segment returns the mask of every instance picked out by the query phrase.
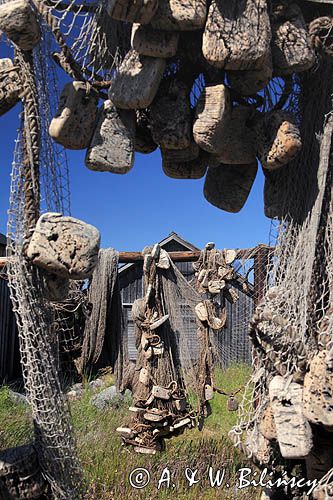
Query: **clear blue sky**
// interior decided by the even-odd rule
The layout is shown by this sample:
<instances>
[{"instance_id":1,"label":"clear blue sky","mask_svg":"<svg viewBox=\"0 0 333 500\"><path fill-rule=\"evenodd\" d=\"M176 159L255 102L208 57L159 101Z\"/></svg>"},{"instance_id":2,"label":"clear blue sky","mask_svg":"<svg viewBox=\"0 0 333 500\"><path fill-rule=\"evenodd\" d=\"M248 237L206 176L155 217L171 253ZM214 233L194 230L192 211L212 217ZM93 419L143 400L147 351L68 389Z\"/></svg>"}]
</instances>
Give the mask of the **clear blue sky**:
<instances>
[{"instance_id":1,"label":"clear blue sky","mask_svg":"<svg viewBox=\"0 0 333 500\"><path fill-rule=\"evenodd\" d=\"M203 180L176 180L168 178L163 174L159 151L149 155L137 154L133 170L125 175L89 171L84 164L84 151L67 151L70 173L71 201L72 215L94 225L101 231L103 247L111 246L119 250L140 250L146 245L151 244L162 239L174 230L185 239L200 247L208 241L215 241L217 248L241 248L253 246L261 242L267 243L269 239L270 220L265 217L263 211L263 175L260 169L248 201L239 214L228 214L210 205L203 197ZM5 115L0 117L0 148L1 156L0 179L0 232L6 233L6 227L11 165L20 109L20 104ZM8 57L10 51L5 45L0 43L0 57Z\"/></svg>"}]
</instances>

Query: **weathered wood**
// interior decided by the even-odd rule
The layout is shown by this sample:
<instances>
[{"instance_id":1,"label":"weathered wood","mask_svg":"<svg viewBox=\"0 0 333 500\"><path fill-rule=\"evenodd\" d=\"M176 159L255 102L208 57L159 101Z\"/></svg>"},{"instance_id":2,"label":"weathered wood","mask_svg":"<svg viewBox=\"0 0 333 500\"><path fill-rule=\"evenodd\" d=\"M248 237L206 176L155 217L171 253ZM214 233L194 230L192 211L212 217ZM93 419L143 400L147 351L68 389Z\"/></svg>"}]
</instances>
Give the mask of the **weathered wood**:
<instances>
[{"instance_id":1,"label":"weathered wood","mask_svg":"<svg viewBox=\"0 0 333 500\"><path fill-rule=\"evenodd\" d=\"M132 167L134 163L135 131L136 121L134 111L117 109L110 101L105 101L99 112L96 128L86 155L85 163L89 169L97 171L107 171L119 174L127 173Z\"/></svg>"},{"instance_id":2,"label":"weathered wood","mask_svg":"<svg viewBox=\"0 0 333 500\"><path fill-rule=\"evenodd\" d=\"M150 124L154 141L159 144L162 148L180 150L184 149L190 146L191 138L191 112L188 87L180 81L174 80L166 91L161 90L152 103L150 110Z\"/></svg>"},{"instance_id":3,"label":"weathered wood","mask_svg":"<svg viewBox=\"0 0 333 500\"><path fill-rule=\"evenodd\" d=\"M314 427L314 446L310 454L306 459L306 467L307 477L309 480L320 479L333 467L333 455L332 451L333 445L333 436L332 432L326 432L322 429L318 427Z\"/></svg>"},{"instance_id":4,"label":"weathered wood","mask_svg":"<svg viewBox=\"0 0 333 500\"><path fill-rule=\"evenodd\" d=\"M170 31L174 30L178 31L182 31L199 29L204 27L207 13L207 9L206 0L186 0L186 2L183 0L159 0L159 5L157 11L152 20L151 24L154 29Z\"/></svg>"},{"instance_id":5,"label":"weathered wood","mask_svg":"<svg viewBox=\"0 0 333 500\"><path fill-rule=\"evenodd\" d=\"M241 164L247 164L255 162L256 158L254 144L254 132L248 127L246 122L250 119L253 113L253 109L248 106L239 106L232 109L230 119L221 136L219 146L220 152L216 155L220 163L240 165Z\"/></svg>"},{"instance_id":6,"label":"weathered wood","mask_svg":"<svg viewBox=\"0 0 333 500\"><path fill-rule=\"evenodd\" d=\"M271 53L269 52L266 57L261 68L260 69L243 71L228 71L227 73L230 86L233 90L237 92L241 95L247 96L254 95L267 86L271 78L272 78L273 70Z\"/></svg>"},{"instance_id":7,"label":"weathered wood","mask_svg":"<svg viewBox=\"0 0 333 500\"><path fill-rule=\"evenodd\" d=\"M199 158L200 152L199 146L193 141L191 141L189 146L184 149L177 149L179 150L173 149L161 148L161 153L163 162L164 162L172 167L172 163L177 163L190 162Z\"/></svg>"},{"instance_id":8,"label":"weathered wood","mask_svg":"<svg viewBox=\"0 0 333 500\"><path fill-rule=\"evenodd\" d=\"M146 110L136 110L136 121L135 144L135 151L145 154L148 154L156 150L158 146L154 141L152 137L149 121L149 117L147 114Z\"/></svg>"},{"instance_id":9,"label":"weathered wood","mask_svg":"<svg viewBox=\"0 0 333 500\"><path fill-rule=\"evenodd\" d=\"M231 108L229 90L222 84L216 85L207 85L204 89L197 103L193 128L193 136L195 141L202 149L211 153L220 153L220 140L226 128L230 122Z\"/></svg>"},{"instance_id":10,"label":"weathered wood","mask_svg":"<svg viewBox=\"0 0 333 500\"><path fill-rule=\"evenodd\" d=\"M257 155L263 167L269 170L275 170L289 163L298 153L302 146L300 132L294 121L293 117L290 113L283 111L273 111L262 116L258 121L255 127L257 150Z\"/></svg>"},{"instance_id":11,"label":"weathered wood","mask_svg":"<svg viewBox=\"0 0 333 500\"><path fill-rule=\"evenodd\" d=\"M179 35L179 33L156 30L149 25L133 24L131 36L131 40L132 48L142 55L153 57L166 58L172 57L176 54L177 50Z\"/></svg>"},{"instance_id":12,"label":"weathered wood","mask_svg":"<svg viewBox=\"0 0 333 500\"><path fill-rule=\"evenodd\" d=\"M254 256L254 291L255 303L259 304L265 295L267 283L267 278L269 262L269 257L271 248L266 245L258 245L257 250Z\"/></svg>"},{"instance_id":13,"label":"weathered wood","mask_svg":"<svg viewBox=\"0 0 333 500\"><path fill-rule=\"evenodd\" d=\"M19 73L17 67L15 68L12 60L8 58L0 59L0 116L4 114L8 111L19 101L21 89L21 85Z\"/></svg>"},{"instance_id":14,"label":"weathered wood","mask_svg":"<svg viewBox=\"0 0 333 500\"><path fill-rule=\"evenodd\" d=\"M270 441L272 440L276 440L277 438L276 428L274 420L272 409L270 404L268 404L264 410L259 423L259 430L262 435L267 439Z\"/></svg>"},{"instance_id":15,"label":"weathered wood","mask_svg":"<svg viewBox=\"0 0 333 500\"><path fill-rule=\"evenodd\" d=\"M273 171L268 171L267 169L263 171L265 175L264 192L264 212L267 218L282 218L284 214L283 207L283 199L284 193L281 189L280 181Z\"/></svg>"},{"instance_id":16,"label":"weathered wood","mask_svg":"<svg viewBox=\"0 0 333 500\"><path fill-rule=\"evenodd\" d=\"M164 400L170 400L171 396L171 391L163 387L154 385L152 388L152 390L151 394L156 398Z\"/></svg>"},{"instance_id":17,"label":"weathered wood","mask_svg":"<svg viewBox=\"0 0 333 500\"><path fill-rule=\"evenodd\" d=\"M234 289L230 287L224 291L224 295L226 299L227 299L229 303L234 304L239 300L239 296L238 292Z\"/></svg>"},{"instance_id":18,"label":"weathered wood","mask_svg":"<svg viewBox=\"0 0 333 500\"><path fill-rule=\"evenodd\" d=\"M310 44L308 34L302 12L299 6L295 3L289 4L285 3L274 5L272 28L272 43L271 47L273 60L273 65L275 73L280 74L290 74L294 72L301 72L311 68L314 64L316 59L314 50Z\"/></svg>"},{"instance_id":19,"label":"weathered wood","mask_svg":"<svg viewBox=\"0 0 333 500\"><path fill-rule=\"evenodd\" d=\"M154 58L140 55L135 50L130 50L125 57L114 79L109 91L109 98L117 107L125 109L140 109L149 107L153 100L157 92L165 67L165 60L161 58Z\"/></svg>"},{"instance_id":20,"label":"weathered wood","mask_svg":"<svg viewBox=\"0 0 333 500\"><path fill-rule=\"evenodd\" d=\"M58 143L62 145L66 148L75 150L84 149L88 147L94 131L97 112L98 94L92 89L88 90L86 83L74 81L70 83L66 84L61 94L57 114L52 120L49 129L50 136Z\"/></svg>"},{"instance_id":21,"label":"weathered wood","mask_svg":"<svg viewBox=\"0 0 333 500\"><path fill-rule=\"evenodd\" d=\"M333 428L333 371L329 369L326 360L328 353L325 349L316 355L312 360L310 366L310 370L306 374L304 380L304 394L303 398L304 402L304 406L303 410L306 417L311 423L318 424Z\"/></svg>"},{"instance_id":22,"label":"weathered wood","mask_svg":"<svg viewBox=\"0 0 333 500\"><path fill-rule=\"evenodd\" d=\"M163 161L162 166L164 172L168 177L176 179L199 179L203 177L207 171L207 167L205 162L199 157L193 160L186 161L167 159L165 155L165 151L162 151L162 157Z\"/></svg>"},{"instance_id":23,"label":"weathered wood","mask_svg":"<svg viewBox=\"0 0 333 500\"><path fill-rule=\"evenodd\" d=\"M197 261L200 256L200 251L176 251L174 252L168 252L170 259L174 262L193 262ZM121 251L119 254L119 263L124 263L143 262L144 258L141 252L125 252ZM262 245L260 245L252 248L244 249L236 249L236 259L242 259L247 258L250 254L252 259ZM10 259L6 257L0 257L0 269L4 269ZM273 250L273 247L269 247L265 245L268 250Z\"/></svg>"},{"instance_id":24,"label":"weathered wood","mask_svg":"<svg viewBox=\"0 0 333 500\"><path fill-rule=\"evenodd\" d=\"M1 482L0 495L3 500L18 500L27 499L31 500L38 499L46 493L47 489L47 484L39 465L37 453L33 445L25 445L0 451L0 484Z\"/></svg>"},{"instance_id":25,"label":"weathered wood","mask_svg":"<svg viewBox=\"0 0 333 500\"><path fill-rule=\"evenodd\" d=\"M268 54L270 49L270 44L271 34L269 17L268 17L266 0L230 0L227 2L224 0L213 0L210 6L204 33L203 40L202 50L205 57L209 63L215 66L227 69L235 70L260 69Z\"/></svg>"},{"instance_id":26,"label":"weathered wood","mask_svg":"<svg viewBox=\"0 0 333 500\"><path fill-rule=\"evenodd\" d=\"M100 240L100 233L96 228L77 219L57 213L45 213L40 217L32 234L27 251L27 256L33 264L42 268L61 277L80 280L90 277L97 262Z\"/></svg>"},{"instance_id":27,"label":"weathered wood","mask_svg":"<svg viewBox=\"0 0 333 500\"><path fill-rule=\"evenodd\" d=\"M16 44L21 50L31 50L40 41L40 31L35 12L32 9L28 0L13 0L6 3L2 3L0 6L0 31L4 32L12 42Z\"/></svg>"},{"instance_id":28,"label":"weathered wood","mask_svg":"<svg viewBox=\"0 0 333 500\"><path fill-rule=\"evenodd\" d=\"M158 5L158 0L108 0L106 8L109 15L114 19L122 21L129 22L145 24L149 23L152 18L156 12Z\"/></svg>"},{"instance_id":29,"label":"weathered wood","mask_svg":"<svg viewBox=\"0 0 333 500\"><path fill-rule=\"evenodd\" d=\"M207 173L204 188L204 195L207 201L213 205L225 211L235 213L240 211L244 205L248 197L257 173L257 162L247 165L227 165L223 164L218 167L209 167Z\"/></svg>"},{"instance_id":30,"label":"weathered wood","mask_svg":"<svg viewBox=\"0 0 333 500\"><path fill-rule=\"evenodd\" d=\"M277 439L282 457L290 459L298 459L308 457L313 445L311 428L303 413L303 387L299 384L291 382L280 376L275 376L269 384L269 397L276 427Z\"/></svg>"}]
</instances>

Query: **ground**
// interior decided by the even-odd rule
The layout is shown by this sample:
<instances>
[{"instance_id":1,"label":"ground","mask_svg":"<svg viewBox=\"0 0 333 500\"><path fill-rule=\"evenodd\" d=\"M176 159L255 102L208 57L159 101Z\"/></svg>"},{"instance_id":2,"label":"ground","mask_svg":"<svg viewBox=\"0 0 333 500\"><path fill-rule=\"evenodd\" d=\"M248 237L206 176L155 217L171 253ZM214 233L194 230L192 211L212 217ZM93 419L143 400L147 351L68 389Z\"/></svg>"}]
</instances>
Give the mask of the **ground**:
<instances>
[{"instance_id":1,"label":"ground","mask_svg":"<svg viewBox=\"0 0 333 500\"><path fill-rule=\"evenodd\" d=\"M202 500L219 498L223 500L240 499L244 500L260 498L260 491L256 489L248 489L238 490L236 484L239 468L250 466L249 462L236 451L228 437L228 432L237 420L237 412L228 412L227 407L227 397L215 394L212 404L213 413L206 421L204 430L200 432L196 429L186 431L182 436L167 441L166 451L155 456L139 455L128 449L121 446L121 441L115 432L116 428L126 422L130 400L125 400L117 409L111 408L101 411L91 405L91 390L87 387L81 400L72 402L71 409L80 457L84 468L85 477L89 485L91 500L110 500L115 498L138 499L159 499L169 498L183 500ZM8 388L4 387L0 391L0 449L28 442L32 434L32 425L28 408L23 404L14 404L9 397ZM227 371L216 370L216 385L226 392L237 389L245 383L250 373L250 367L246 365L231 366ZM130 485L130 473L137 468L143 468L150 472L150 484L144 488L137 489ZM220 488L211 486L209 479L209 466L215 478L217 471L225 470L225 478ZM197 472L194 478L200 480L190 488L186 473L189 479L197 468ZM132 483L135 479L137 473L132 473ZM158 490L158 483L162 478L161 486Z\"/></svg>"}]
</instances>

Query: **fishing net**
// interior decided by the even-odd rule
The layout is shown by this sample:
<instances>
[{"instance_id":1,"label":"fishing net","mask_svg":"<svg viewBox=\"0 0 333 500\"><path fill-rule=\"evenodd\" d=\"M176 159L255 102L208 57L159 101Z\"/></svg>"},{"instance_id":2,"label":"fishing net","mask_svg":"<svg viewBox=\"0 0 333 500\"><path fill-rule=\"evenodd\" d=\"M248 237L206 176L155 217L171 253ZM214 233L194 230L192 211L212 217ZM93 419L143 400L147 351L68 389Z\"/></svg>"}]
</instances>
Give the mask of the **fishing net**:
<instances>
[{"instance_id":1,"label":"fishing net","mask_svg":"<svg viewBox=\"0 0 333 500\"><path fill-rule=\"evenodd\" d=\"M22 368L28 398L31 408L35 431L35 445L42 470L56 498L81 498L80 488L82 484L81 471L76 455L75 445L67 403L61 389L57 368L58 339L52 326L55 316L53 306L44 299L42 290L43 272L39 271L28 262L25 256L26 246L39 214L40 207L65 212L69 211L67 162L63 150L51 142L47 134L50 118L54 111L56 82L53 72L47 73L47 52L50 36L48 30L42 29L43 48L36 48L33 55L16 50L16 57L20 66L25 91L23 99L24 111L15 148L11 179L9 212L7 233L8 275L11 296L18 326ZM36 87L35 75L38 75L38 87Z\"/></svg>"},{"instance_id":2,"label":"fishing net","mask_svg":"<svg viewBox=\"0 0 333 500\"><path fill-rule=\"evenodd\" d=\"M297 159L284 169L269 173L274 184L279 187L279 197L275 199L275 206L281 220L278 226L274 225L274 230L277 234L276 245L267 279L267 293L258 306L252 319L250 333L253 344L253 375L248 384L240 410L238 424L230 434L236 444L257 462L275 468L282 464L289 473L294 465L288 465L275 441L265 440L260 431L267 406L273 403L269 387L274 377L281 376L287 385L294 383L302 389L306 375L313 359L321 351L326 351L329 364L331 344L331 290L332 234L331 230L332 214L332 136L333 126L332 103L332 60L324 57L316 68L298 78L298 118L301 124L303 149ZM314 443L320 430L316 425L313 429ZM312 402L314 407L320 403L320 387L318 387L318 402ZM329 481L330 474L321 480L324 484ZM315 443L313 454L319 453ZM299 456L298 463L302 464L303 456ZM309 460L305 459L309 475Z\"/></svg>"},{"instance_id":3,"label":"fishing net","mask_svg":"<svg viewBox=\"0 0 333 500\"><path fill-rule=\"evenodd\" d=\"M88 290L87 302L91 305L91 311L85 322L82 349L80 363L80 372L83 373L98 362L104 346L104 361L107 366L114 366L114 360L116 355L118 344L116 337L113 333L118 325L113 316L114 312L114 302L113 298L115 293L118 269L118 252L112 249L101 249L99 252L98 261L91 280Z\"/></svg>"}]
</instances>

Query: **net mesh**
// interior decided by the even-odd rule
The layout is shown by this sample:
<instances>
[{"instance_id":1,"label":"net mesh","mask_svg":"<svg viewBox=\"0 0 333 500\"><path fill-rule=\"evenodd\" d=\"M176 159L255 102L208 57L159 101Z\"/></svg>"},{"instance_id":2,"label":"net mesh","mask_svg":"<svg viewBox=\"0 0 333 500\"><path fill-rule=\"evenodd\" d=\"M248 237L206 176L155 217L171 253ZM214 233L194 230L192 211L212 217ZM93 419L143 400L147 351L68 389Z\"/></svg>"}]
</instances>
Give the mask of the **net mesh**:
<instances>
[{"instance_id":1,"label":"net mesh","mask_svg":"<svg viewBox=\"0 0 333 500\"><path fill-rule=\"evenodd\" d=\"M43 209L69 211L69 201L67 161L64 152L48 138L47 133L51 116L54 111L54 101L56 82L53 71L47 72L48 62L49 31L42 27L43 46L35 49L33 59L29 60L17 50L16 55L21 63L22 76L27 89L24 98L24 112L15 147L10 190L10 201L7 232L8 275L11 297L18 326L22 368L26 391L31 408L35 431L35 444L43 472L49 483L55 498L81 498L82 479L80 466L76 456L75 443L67 403L61 389L57 368L58 340L52 325L55 317L54 308L43 297L41 287L42 280L38 270L30 265L25 258L25 247L30 235L31 225L38 216L40 198ZM34 74L38 77L38 88L34 87L35 83Z\"/></svg>"},{"instance_id":2,"label":"net mesh","mask_svg":"<svg viewBox=\"0 0 333 500\"><path fill-rule=\"evenodd\" d=\"M332 187L332 130L333 125L332 110L332 61L326 58L316 69L299 78L298 89L298 118L301 124L303 148L297 159L284 169L273 173L281 193L278 201L281 221L272 225L272 237L277 234L276 245L266 283L267 292L258 306L252 319L250 333L253 344L253 375L249 382L240 408L238 425L230 433L236 444L255 460L259 458L253 445L258 436L258 426L262 418L264 410L269 401L268 386L274 376L279 375L302 384L312 358L322 349L331 349L332 342L331 315L329 306L331 298L332 235L331 231ZM270 466L285 463L278 448L271 446Z\"/></svg>"}]
</instances>

